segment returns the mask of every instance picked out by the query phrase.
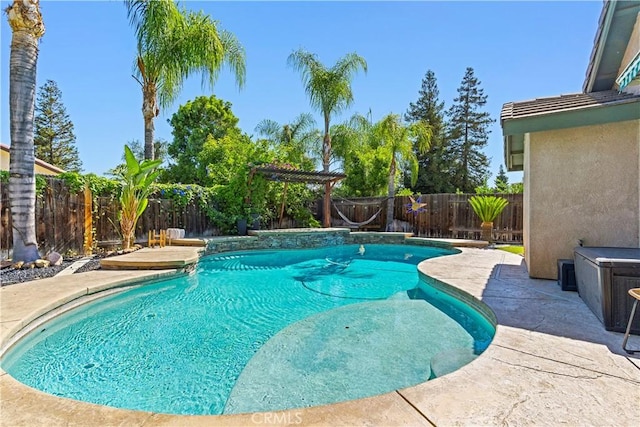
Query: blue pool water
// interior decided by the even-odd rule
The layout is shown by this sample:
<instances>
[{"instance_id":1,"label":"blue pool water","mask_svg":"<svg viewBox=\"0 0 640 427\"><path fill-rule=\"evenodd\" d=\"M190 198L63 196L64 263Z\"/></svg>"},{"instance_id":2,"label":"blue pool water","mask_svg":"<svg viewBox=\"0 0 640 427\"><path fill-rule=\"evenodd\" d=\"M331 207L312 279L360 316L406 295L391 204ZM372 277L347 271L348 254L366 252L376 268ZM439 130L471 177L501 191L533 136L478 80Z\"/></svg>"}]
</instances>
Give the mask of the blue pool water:
<instances>
[{"instance_id":1,"label":"blue pool water","mask_svg":"<svg viewBox=\"0 0 640 427\"><path fill-rule=\"evenodd\" d=\"M471 308L420 283L415 265L424 259L454 253L450 250L399 245L366 245L362 256L355 245L316 249L225 253L201 259L194 274L131 289L80 307L48 323L27 336L4 356L1 367L21 382L51 394L121 408L180 414L217 414L273 410L318 405L379 394L416 384L456 369L473 359L489 345L495 331L491 324Z\"/></svg>"}]
</instances>

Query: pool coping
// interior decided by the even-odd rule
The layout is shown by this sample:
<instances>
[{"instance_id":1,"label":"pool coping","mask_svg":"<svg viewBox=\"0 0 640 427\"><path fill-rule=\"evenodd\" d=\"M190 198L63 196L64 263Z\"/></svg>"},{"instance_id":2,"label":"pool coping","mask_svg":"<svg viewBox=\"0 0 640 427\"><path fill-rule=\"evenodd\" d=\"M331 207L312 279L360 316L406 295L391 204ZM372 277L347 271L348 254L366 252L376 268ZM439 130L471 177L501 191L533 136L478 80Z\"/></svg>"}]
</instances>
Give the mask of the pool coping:
<instances>
[{"instance_id":1,"label":"pool coping","mask_svg":"<svg viewBox=\"0 0 640 427\"><path fill-rule=\"evenodd\" d=\"M628 400L640 395L640 361L619 351L622 334L606 331L575 293L562 292L553 281L529 279L521 256L491 249L461 248L460 253L423 261L418 267L420 274L481 301L490 307L498 322L495 338L487 350L473 362L450 374L419 385L373 397L323 406L264 413L211 416L183 416L117 409L49 395L21 384L4 371L0 371L0 425L208 425L291 424L314 425L480 425L514 424L556 425L560 423L591 425L608 424L621 426L634 424L640 415L640 408ZM99 291L151 278L159 279L168 277L177 271L108 270L71 275L3 287L0 291L0 334L3 343L42 311ZM640 337L631 336L630 346L640 346Z\"/></svg>"}]
</instances>

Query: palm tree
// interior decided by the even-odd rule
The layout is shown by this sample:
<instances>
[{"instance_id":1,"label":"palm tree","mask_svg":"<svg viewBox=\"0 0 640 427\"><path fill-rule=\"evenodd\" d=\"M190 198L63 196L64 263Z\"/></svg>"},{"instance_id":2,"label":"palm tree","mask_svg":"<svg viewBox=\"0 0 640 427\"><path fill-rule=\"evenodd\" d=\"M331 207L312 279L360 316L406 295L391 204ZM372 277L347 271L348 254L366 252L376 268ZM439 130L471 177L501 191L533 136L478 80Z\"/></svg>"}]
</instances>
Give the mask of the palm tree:
<instances>
[{"instance_id":1,"label":"palm tree","mask_svg":"<svg viewBox=\"0 0 640 427\"><path fill-rule=\"evenodd\" d=\"M386 228L388 230L393 220L395 193L395 184L398 161L409 162L412 186L417 181L418 167L417 157L413 150L414 146L422 153L426 152L430 147L432 132L430 127L423 122L417 122L407 125L403 124L399 115L389 114L379 122L375 124L372 130L373 144L377 144L379 148L385 152L389 159L388 192Z\"/></svg>"},{"instance_id":2,"label":"palm tree","mask_svg":"<svg viewBox=\"0 0 640 427\"><path fill-rule=\"evenodd\" d=\"M243 87L245 76L245 56L243 48L232 34L218 28L218 23L202 12L192 12L181 8L172 0L125 0L128 16L136 31L137 43L137 56L135 64L135 78L142 87L143 99L142 109L145 129L145 159L154 159L154 126L153 121L160 111L160 107L164 108L171 104L178 96L184 80L193 73L201 72L203 85L207 82L212 88L222 67L225 63L234 74L239 87Z\"/></svg>"},{"instance_id":3,"label":"palm tree","mask_svg":"<svg viewBox=\"0 0 640 427\"><path fill-rule=\"evenodd\" d=\"M367 66L366 60L355 53L350 53L338 60L334 67L328 68L317 60L317 55L308 52L300 48L289 55L288 64L301 73L303 84L312 106L322 113L324 121L324 132L322 153L323 171L329 172L332 151L330 129L330 121L332 116L341 112L353 103L353 95L351 87L351 82L356 72L362 69L366 74ZM330 201L332 184L326 182L323 209L323 227L330 227Z\"/></svg>"},{"instance_id":4,"label":"palm tree","mask_svg":"<svg viewBox=\"0 0 640 427\"><path fill-rule=\"evenodd\" d=\"M272 120L266 119L257 124L255 131L267 140L273 149L279 150L286 158L280 159L294 164L303 169L313 167L314 160L313 155L317 144L320 140L319 132L315 127L316 123L310 114L304 113L296 117L292 123L282 125Z\"/></svg>"},{"instance_id":5,"label":"palm tree","mask_svg":"<svg viewBox=\"0 0 640 427\"><path fill-rule=\"evenodd\" d=\"M45 31L38 0L15 0L6 10L12 31L12 36L10 56L10 137L11 141L10 154L10 167L9 192L13 232L13 262L32 262L39 258L36 234L35 207L36 193L34 165L35 161L34 146L34 115L36 91L36 69L38 53L38 44Z\"/></svg>"}]
</instances>

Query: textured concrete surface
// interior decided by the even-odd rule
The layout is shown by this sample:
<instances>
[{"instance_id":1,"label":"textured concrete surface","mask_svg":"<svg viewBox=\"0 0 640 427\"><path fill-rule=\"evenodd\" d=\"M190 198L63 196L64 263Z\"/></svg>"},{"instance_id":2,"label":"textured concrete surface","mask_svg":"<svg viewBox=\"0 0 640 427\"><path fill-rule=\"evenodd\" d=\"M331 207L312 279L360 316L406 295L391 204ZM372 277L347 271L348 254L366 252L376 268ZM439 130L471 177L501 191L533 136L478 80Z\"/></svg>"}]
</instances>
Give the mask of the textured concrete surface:
<instances>
[{"instance_id":1,"label":"textured concrete surface","mask_svg":"<svg viewBox=\"0 0 640 427\"><path fill-rule=\"evenodd\" d=\"M529 279L522 257L497 250L484 249L462 249L460 254L424 261L419 267L423 272L473 295L491 307L498 319L497 333L489 349L470 364L450 374L417 386L378 396L331 405L286 411L222 416L180 416L121 410L60 398L37 391L19 383L6 373L0 371L0 426L45 426L68 425L104 426L119 425L135 426L284 425L407 425L528 425L633 426L640 420L640 354L629 356L621 350L622 334L607 332L575 292L562 292L556 282ZM77 275L77 285L57 288L55 278L2 288L0 318L4 339L33 314L92 289L88 283L98 281L100 288L108 287L108 275L116 275L113 283L121 283L128 274L133 280L149 273L134 271L103 271L99 278L94 272ZM640 337L632 336L628 344L634 348L640 348Z\"/></svg>"},{"instance_id":2,"label":"textured concrete surface","mask_svg":"<svg viewBox=\"0 0 640 427\"><path fill-rule=\"evenodd\" d=\"M206 246L206 240L204 239L192 238L174 238L176 239L171 239L171 243L170 246L187 246L202 247Z\"/></svg>"},{"instance_id":3,"label":"textured concrete surface","mask_svg":"<svg viewBox=\"0 0 640 427\"><path fill-rule=\"evenodd\" d=\"M130 269L180 269L197 262L200 256L200 252L204 250L204 241L197 239L190 239L196 242L202 242L195 246L167 246L160 248L144 248L128 254L100 259L100 264L103 269L115 270Z\"/></svg>"}]
</instances>

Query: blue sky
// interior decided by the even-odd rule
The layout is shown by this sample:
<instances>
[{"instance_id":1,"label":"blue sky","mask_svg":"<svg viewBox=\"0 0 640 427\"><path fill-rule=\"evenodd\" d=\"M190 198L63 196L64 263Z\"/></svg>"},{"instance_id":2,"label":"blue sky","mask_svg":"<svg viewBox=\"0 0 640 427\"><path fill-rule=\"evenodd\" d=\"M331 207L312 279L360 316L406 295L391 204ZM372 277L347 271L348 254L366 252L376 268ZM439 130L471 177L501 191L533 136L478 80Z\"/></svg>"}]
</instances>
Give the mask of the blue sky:
<instances>
[{"instance_id":1,"label":"blue sky","mask_svg":"<svg viewBox=\"0 0 640 427\"><path fill-rule=\"evenodd\" d=\"M179 99L156 119L156 136L171 141L171 129L167 121L180 105L198 96L212 94L230 102L241 127L250 136L261 119L271 119L283 124L291 121L302 112L312 112L320 128L322 116L310 107L298 74L286 64L288 54L301 47L316 54L328 66L348 52L356 52L367 60L369 73L357 75L353 82L355 101L351 109L333 119L333 123L344 121L355 112L366 113L371 109L374 121L389 113L404 114L410 103L417 100L422 78L429 69L434 70L445 107L450 106L467 67L473 67L488 98L486 109L495 120L485 152L491 159L491 172L495 175L503 161L502 135L499 120L500 109L505 102L580 92L592 48L602 4L598 1L542 2L206 2L189 1L181 3L189 9L203 10L219 22L221 27L234 33L246 50L247 75L245 88L239 91L231 74L223 72L213 90L201 86L199 76L186 81ZM144 140L140 86L131 76L135 50L134 36L122 1L42 1L41 8L47 32L41 41L37 76L39 88L47 79L55 80L62 92L63 102L74 124L78 148L85 172L102 174L120 162L124 143L134 139ZM10 144L8 114L8 76L11 33L4 13L1 28L1 129L2 143ZM511 173L510 182L521 181L521 173ZM10 3L2 1L3 10Z\"/></svg>"}]
</instances>

